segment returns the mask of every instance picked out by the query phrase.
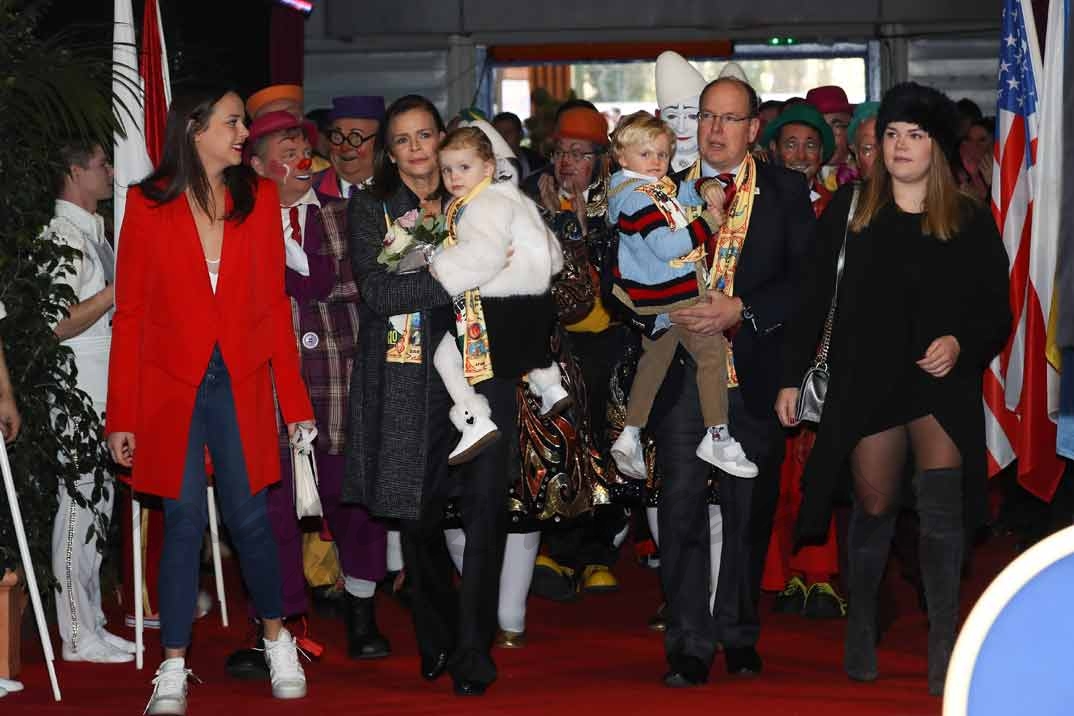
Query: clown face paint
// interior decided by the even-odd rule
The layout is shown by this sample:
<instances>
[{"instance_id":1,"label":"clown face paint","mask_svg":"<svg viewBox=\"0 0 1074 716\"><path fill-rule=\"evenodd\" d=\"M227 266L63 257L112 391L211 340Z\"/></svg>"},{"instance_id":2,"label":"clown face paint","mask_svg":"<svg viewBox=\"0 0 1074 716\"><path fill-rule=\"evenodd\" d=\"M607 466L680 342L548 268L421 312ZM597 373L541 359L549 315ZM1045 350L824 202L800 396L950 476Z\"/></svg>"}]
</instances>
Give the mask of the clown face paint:
<instances>
[{"instance_id":1,"label":"clown face paint","mask_svg":"<svg viewBox=\"0 0 1074 716\"><path fill-rule=\"evenodd\" d=\"M312 186L312 150L302 130L289 130L267 138L263 152L263 156L253 165L256 172L275 181L279 190L281 204L290 205L303 196Z\"/></svg>"},{"instance_id":2,"label":"clown face paint","mask_svg":"<svg viewBox=\"0 0 1074 716\"><path fill-rule=\"evenodd\" d=\"M379 128L379 121L367 118L341 118L334 121L329 137L330 143L329 158L338 175L351 184L360 185L373 175L374 146L374 138Z\"/></svg>"},{"instance_id":3,"label":"clown face paint","mask_svg":"<svg viewBox=\"0 0 1074 716\"><path fill-rule=\"evenodd\" d=\"M690 100L685 102L668 105L659 108L659 116L674 130L676 137L676 151L671 163L671 171L679 171L693 164L698 158L698 144L697 140L698 120L698 104L696 100Z\"/></svg>"}]
</instances>

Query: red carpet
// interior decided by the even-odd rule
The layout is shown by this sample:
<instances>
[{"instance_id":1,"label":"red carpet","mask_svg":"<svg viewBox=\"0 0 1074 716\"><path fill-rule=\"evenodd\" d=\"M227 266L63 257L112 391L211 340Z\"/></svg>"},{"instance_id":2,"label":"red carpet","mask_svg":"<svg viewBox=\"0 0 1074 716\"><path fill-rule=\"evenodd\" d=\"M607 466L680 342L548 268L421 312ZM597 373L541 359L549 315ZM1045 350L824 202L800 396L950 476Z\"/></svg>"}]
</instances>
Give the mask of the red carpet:
<instances>
[{"instance_id":1,"label":"red carpet","mask_svg":"<svg viewBox=\"0 0 1074 716\"><path fill-rule=\"evenodd\" d=\"M306 667L311 693L301 702L272 700L267 684L230 680L223 667L226 655L246 639L245 606L236 582L230 583L232 628L224 631L216 611L196 624L190 665L205 683L191 685L190 715L289 714L533 714L574 713L657 714L690 713L827 716L889 714L940 714L940 700L927 696L925 677L926 620L916 608L912 591L890 570L886 588L892 591L900 615L885 635L880 652L881 679L869 685L850 682L841 670L843 622L809 621L796 616L768 615L770 597L764 601L765 622L759 649L764 659L764 675L755 679L730 679L718 654L708 686L690 690L668 690L659 681L665 668L661 634L647 630L646 623L660 601L656 573L627 563L628 546L617 570L623 587L619 593L589 596L566 606L531 598L528 617L528 644L524 649L495 651L501 677L484 698L459 699L452 694L450 677L429 685L420 678L409 614L389 598L379 596L380 622L395 651L390 658L372 662L347 661L342 626L330 621L314 621L314 636L328 645L323 659ZM131 665L105 666L56 662L64 701L52 702L35 631L25 630L23 680L28 690L0 699L2 714L141 714L145 704L160 648L156 632L147 631L147 668L140 673ZM976 553L972 578L965 584L964 615L991 578L1014 556L1010 542L994 540ZM132 630L116 629L132 639Z\"/></svg>"}]
</instances>

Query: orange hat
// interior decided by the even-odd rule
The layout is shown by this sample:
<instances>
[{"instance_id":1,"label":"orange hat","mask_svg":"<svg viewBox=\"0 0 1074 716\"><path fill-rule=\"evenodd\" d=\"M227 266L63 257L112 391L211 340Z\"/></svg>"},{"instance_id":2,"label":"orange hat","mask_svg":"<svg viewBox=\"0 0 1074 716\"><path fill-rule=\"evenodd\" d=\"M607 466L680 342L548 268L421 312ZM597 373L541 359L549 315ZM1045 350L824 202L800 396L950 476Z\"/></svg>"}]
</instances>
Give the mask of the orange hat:
<instances>
[{"instance_id":1,"label":"orange hat","mask_svg":"<svg viewBox=\"0 0 1074 716\"><path fill-rule=\"evenodd\" d=\"M585 106L578 106L566 110L560 115L553 138L565 138L589 141L599 146L608 147L609 141L607 120L600 112Z\"/></svg>"},{"instance_id":2,"label":"orange hat","mask_svg":"<svg viewBox=\"0 0 1074 716\"><path fill-rule=\"evenodd\" d=\"M269 103L281 100L290 100L302 106L304 97L302 86L290 84L281 84L267 87L251 95L246 102L246 111L251 118L255 117L262 108Z\"/></svg>"}]
</instances>

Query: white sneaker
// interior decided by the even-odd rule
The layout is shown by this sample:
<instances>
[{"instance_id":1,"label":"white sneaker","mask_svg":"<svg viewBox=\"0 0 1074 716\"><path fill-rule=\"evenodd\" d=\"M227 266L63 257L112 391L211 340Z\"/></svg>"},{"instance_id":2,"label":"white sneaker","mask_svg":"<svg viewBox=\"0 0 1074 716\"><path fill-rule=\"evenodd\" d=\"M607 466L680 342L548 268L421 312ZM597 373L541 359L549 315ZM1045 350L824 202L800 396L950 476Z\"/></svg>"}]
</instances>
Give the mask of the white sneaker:
<instances>
[{"instance_id":1,"label":"white sneaker","mask_svg":"<svg viewBox=\"0 0 1074 716\"><path fill-rule=\"evenodd\" d=\"M723 440L715 440L707 431L696 451L696 456L733 476L743 478L753 478L757 476L758 470L757 466L747 458L739 442L730 436Z\"/></svg>"},{"instance_id":2,"label":"white sneaker","mask_svg":"<svg viewBox=\"0 0 1074 716\"><path fill-rule=\"evenodd\" d=\"M632 479L641 480L646 480L648 476L644 458L644 453L639 436L633 431L624 429L617 438L613 444L610 451L619 472L623 475Z\"/></svg>"},{"instance_id":3,"label":"white sneaker","mask_svg":"<svg viewBox=\"0 0 1074 716\"><path fill-rule=\"evenodd\" d=\"M456 428L462 433L462 437L449 456L449 465L458 465L472 460L485 448L500 438L500 432L497 426L488 415L480 415L476 412L465 408L460 405L454 405L449 412L452 421Z\"/></svg>"},{"instance_id":4,"label":"white sneaker","mask_svg":"<svg viewBox=\"0 0 1074 716\"><path fill-rule=\"evenodd\" d=\"M136 654L137 649L135 643L110 632L102 628L98 631L98 635L106 644L122 653L132 654Z\"/></svg>"},{"instance_id":5,"label":"white sneaker","mask_svg":"<svg viewBox=\"0 0 1074 716\"><path fill-rule=\"evenodd\" d=\"M25 687L21 682L4 678L0 678L0 689L8 693L13 693L22 691Z\"/></svg>"},{"instance_id":6,"label":"white sneaker","mask_svg":"<svg viewBox=\"0 0 1074 716\"><path fill-rule=\"evenodd\" d=\"M540 395L542 406L542 416L553 416L558 415L569 408L573 403L573 399L561 384L554 384L543 391Z\"/></svg>"},{"instance_id":7,"label":"white sneaker","mask_svg":"<svg viewBox=\"0 0 1074 716\"><path fill-rule=\"evenodd\" d=\"M177 657L164 660L157 669L153 680L154 690L144 712L145 716L185 716L187 704L187 678L192 676L191 670L185 667L185 661L183 657Z\"/></svg>"},{"instance_id":8,"label":"white sneaker","mask_svg":"<svg viewBox=\"0 0 1074 716\"><path fill-rule=\"evenodd\" d=\"M95 639L88 641L83 641L77 651L65 642L62 647L62 657L65 662L113 663L126 663L134 660L134 655L120 650L99 639Z\"/></svg>"},{"instance_id":9,"label":"white sneaker","mask_svg":"<svg viewBox=\"0 0 1074 716\"><path fill-rule=\"evenodd\" d=\"M280 699L295 699L304 697L307 693L306 677L298 658L298 652L295 640L286 628L282 628L276 640L263 639L266 660L269 668L273 697Z\"/></svg>"}]
</instances>

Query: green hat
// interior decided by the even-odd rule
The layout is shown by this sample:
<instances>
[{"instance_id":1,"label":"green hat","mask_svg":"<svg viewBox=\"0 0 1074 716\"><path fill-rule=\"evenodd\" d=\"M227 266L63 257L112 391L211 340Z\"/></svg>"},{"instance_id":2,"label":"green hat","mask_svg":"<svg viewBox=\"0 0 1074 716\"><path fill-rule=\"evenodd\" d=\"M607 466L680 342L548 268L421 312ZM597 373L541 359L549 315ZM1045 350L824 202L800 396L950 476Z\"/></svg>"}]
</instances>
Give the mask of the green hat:
<instances>
[{"instance_id":1,"label":"green hat","mask_svg":"<svg viewBox=\"0 0 1074 716\"><path fill-rule=\"evenodd\" d=\"M812 105L805 103L796 103L785 108L783 112L766 125L761 141L762 146L767 147L769 143L775 140L783 126L790 124L804 124L814 128L820 133L823 147L822 164L826 164L835 152L835 141L833 132L821 113Z\"/></svg>"},{"instance_id":2,"label":"green hat","mask_svg":"<svg viewBox=\"0 0 1074 716\"><path fill-rule=\"evenodd\" d=\"M855 140L856 130L868 119L876 117L880 106L880 102L874 101L871 101L858 104L849 123L847 136L852 144Z\"/></svg>"}]
</instances>

